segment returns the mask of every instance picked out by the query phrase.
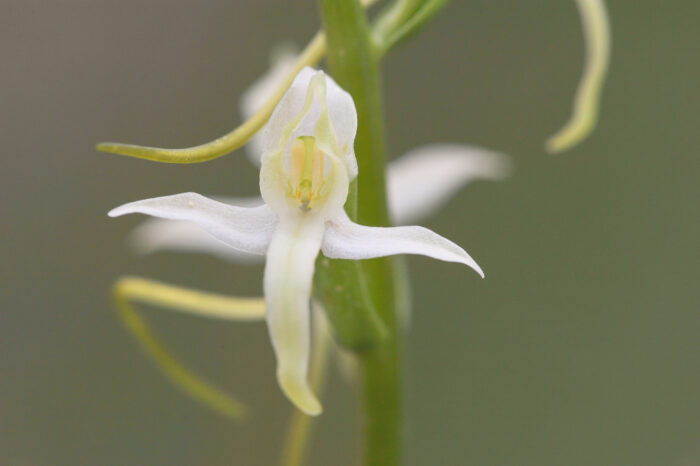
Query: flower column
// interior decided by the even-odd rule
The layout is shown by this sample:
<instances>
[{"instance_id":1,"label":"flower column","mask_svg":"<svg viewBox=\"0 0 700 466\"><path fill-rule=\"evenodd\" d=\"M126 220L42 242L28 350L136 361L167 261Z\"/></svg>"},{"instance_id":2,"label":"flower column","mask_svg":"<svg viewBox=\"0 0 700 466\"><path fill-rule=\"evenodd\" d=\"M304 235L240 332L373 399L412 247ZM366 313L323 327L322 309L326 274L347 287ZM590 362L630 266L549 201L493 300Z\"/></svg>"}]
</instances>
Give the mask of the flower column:
<instances>
[{"instance_id":1,"label":"flower column","mask_svg":"<svg viewBox=\"0 0 700 466\"><path fill-rule=\"evenodd\" d=\"M365 15L358 0L320 0L321 13L326 34L328 65L332 76L353 96L358 112L358 128L355 146L360 175L356 182L356 204L350 198L345 208L352 219L367 225L384 226L388 224L388 215L384 177L385 166L384 127L377 60ZM360 354L364 416L364 464L391 466L400 464L401 436L401 380L400 364L401 342L397 323L392 272L393 262L388 257L363 262L359 265L368 285L370 300L386 329L386 336L381 342L364 349Z\"/></svg>"}]
</instances>

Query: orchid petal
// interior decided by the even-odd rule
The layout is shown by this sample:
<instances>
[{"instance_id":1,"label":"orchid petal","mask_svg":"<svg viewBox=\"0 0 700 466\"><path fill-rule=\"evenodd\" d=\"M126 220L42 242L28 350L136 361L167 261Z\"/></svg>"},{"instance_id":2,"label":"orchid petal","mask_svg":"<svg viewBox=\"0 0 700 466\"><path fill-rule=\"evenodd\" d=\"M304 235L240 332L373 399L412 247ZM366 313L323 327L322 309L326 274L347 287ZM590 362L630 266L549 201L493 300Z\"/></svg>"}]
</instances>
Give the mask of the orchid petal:
<instances>
[{"instance_id":1,"label":"orchid petal","mask_svg":"<svg viewBox=\"0 0 700 466\"><path fill-rule=\"evenodd\" d=\"M459 246L443 237L425 228L417 226L386 227L372 227L360 225L353 222L343 213L327 223L327 229L323 241L322 250L324 255L330 258L347 259L367 259L399 254L415 254L427 256L444 261L461 263L473 268L483 279L484 273L474 260Z\"/></svg>"},{"instance_id":2,"label":"orchid petal","mask_svg":"<svg viewBox=\"0 0 700 466\"><path fill-rule=\"evenodd\" d=\"M401 225L422 220L437 210L444 204L463 186L477 179L500 180L509 175L511 168L510 159L502 154L473 146L462 145L434 144L413 149L398 159L388 164L387 171L387 193L390 212L394 223Z\"/></svg>"},{"instance_id":3,"label":"orchid petal","mask_svg":"<svg viewBox=\"0 0 700 466\"><path fill-rule=\"evenodd\" d=\"M277 360L277 378L284 393L300 410L310 415L321 414L321 406L308 383L308 371L310 347L310 314L309 305L315 260L320 249L324 231L324 223L322 218L310 212L300 212L281 219L274 233L268 250L264 278L264 289L267 308L267 323Z\"/></svg>"},{"instance_id":4,"label":"orchid petal","mask_svg":"<svg viewBox=\"0 0 700 466\"><path fill-rule=\"evenodd\" d=\"M197 225L188 221L171 220L156 218L148 218L142 222L129 234L127 241L130 247L135 253L143 255L161 251L204 253L232 263L258 263L263 262L265 256L244 252L233 248L222 242L203 230ZM218 197L216 199L229 205L243 207L258 207L265 204L260 197L245 198Z\"/></svg>"},{"instance_id":5,"label":"orchid petal","mask_svg":"<svg viewBox=\"0 0 700 466\"><path fill-rule=\"evenodd\" d=\"M116 208L109 212L110 218L133 213L141 213L171 220L185 220L195 224L211 235L229 246L242 251L254 254L265 254L276 223L277 216L265 205L254 208L235 207L205 197L195 193L183 193L174 195L142 200L126 204Z\"/></svg>"},{"instance_id":6,"label":"orchid petal","mask_svg":"<svg viewBox=\"0 0 700 466\"><path fill-rule=\"evenodd\" d=\"M241 96L240 107L241 114L244 120L248 120L259 111L289 75L295 67L298 54L295 46L288 44L282 44L273 51L269 70L249 87ZM262 137L263 131L259 131L251 138L245 146L248 158L255 165L259 167L264 148Z\"/></svg>"},{"instance_id":7,"label":"orchid petal","mask_svg":"<svg viewBox=\"0 0 700 466\"><path fill-rule=\"evenodd\" d=\"M287 150L292 141L301 136L316 136L318 122L322 119L323 113L327 111L334 134L332 153L341 159L348 169L348 178L353 179L357 174L357 164L354 154L353 144L357 129L357 113L351 96L339 86L333 79L322 72L308 67L301 70L271 116L263 135L265 155L274 154ZM314 88L314 84L322 83L324 89Z\"/></svg>"}]
</instances>

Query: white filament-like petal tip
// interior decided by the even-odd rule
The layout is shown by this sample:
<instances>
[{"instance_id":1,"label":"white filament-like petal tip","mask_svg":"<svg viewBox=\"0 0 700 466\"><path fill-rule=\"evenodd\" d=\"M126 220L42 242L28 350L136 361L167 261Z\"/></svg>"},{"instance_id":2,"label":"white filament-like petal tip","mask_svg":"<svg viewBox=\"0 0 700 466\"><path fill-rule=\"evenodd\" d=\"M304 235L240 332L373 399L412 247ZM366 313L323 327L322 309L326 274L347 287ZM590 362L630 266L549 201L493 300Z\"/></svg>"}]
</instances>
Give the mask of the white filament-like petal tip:
<instances>
[{"instance_id":1,"label":"white filament-like petal tip","mask_svg":"<svg viewBox=\"0 0 700 466\"><path fill-rule=\"evenodd\" d=\"M107 215L112 218L127 214L129 213L126 208L127 205L123 205L118 207L117 207L110 210Z\"/></svg>"}]
</instances>

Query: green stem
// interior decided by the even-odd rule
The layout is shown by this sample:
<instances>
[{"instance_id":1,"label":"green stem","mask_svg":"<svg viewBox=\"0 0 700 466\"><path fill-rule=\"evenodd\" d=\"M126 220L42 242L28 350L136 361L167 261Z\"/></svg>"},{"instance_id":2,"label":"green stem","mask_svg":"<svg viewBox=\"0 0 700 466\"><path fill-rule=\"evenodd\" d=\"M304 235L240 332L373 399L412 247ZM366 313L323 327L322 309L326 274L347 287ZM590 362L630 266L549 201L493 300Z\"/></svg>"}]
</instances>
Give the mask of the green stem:
<instances>
[{"instance_id":1,"label":"green stem","mask_svg":"<svg viewBox=\"0 0 700 466\"><path fill-rule=\"evenodd\" d=\"M327 56L330 73L337 82L352 95L358 112L358 131L354 146L359 168L357 184L357 221L369 225L388 225L388 212L386 199L384 125L377 55L373 45L366 17L358 0L320 0L321 13L327 40ZM364 417L365 424L364 435L365 449L363 462L367 465L393 466L400 464L401 440L401 390L400 358L401 344L394 300L393 261L384 258L360 262L372 305L386 328L386 337L376 344L360 352Z\"/></svg>"},{"instance_id":2,"label":"green stem","mask_svg":"<svg viewBox=\"0 0 700 466\"><path fill-rule=\"evenodd\" d=\"M427 0L396 0L392 3L381 12L373 26L374 37L385 38L390 35L410 18L415 12Z\"/></svg>"},{"instance_id":3,"label":"green stem","mask_svg":"<svg viewBox=\"0 0 700 466\"><path fill-rule=\"evenodd\" d=\"M405 0L396 4L395 7L389 10L389 14L395 9L403 12L403 15L392 15L388 14L380 19L374 29L380 55L391 49L407 38L415 34L444 7L448 4L450 0L422 0L413 11L408 10L411 3L416 4L416 1ZM408 4L402 10L397 7L401 4ZM393 21L380 21L385 18L396 19Z\"/></svg>"}]
</instances>

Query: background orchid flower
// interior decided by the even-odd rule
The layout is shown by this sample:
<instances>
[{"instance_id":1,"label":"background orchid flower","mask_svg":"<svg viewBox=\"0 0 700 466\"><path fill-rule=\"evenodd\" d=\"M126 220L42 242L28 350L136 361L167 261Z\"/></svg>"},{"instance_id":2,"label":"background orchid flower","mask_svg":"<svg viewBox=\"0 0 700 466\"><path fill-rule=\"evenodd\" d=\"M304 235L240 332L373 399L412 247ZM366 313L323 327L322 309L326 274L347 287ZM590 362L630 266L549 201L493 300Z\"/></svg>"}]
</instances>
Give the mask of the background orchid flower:
<instances>
[{"instance_id":1,"label":"background orchid flower","mask_svg":"<svg viewBox=\"0 0 700 466\"><path fill-rule=\"evenodd\" d=\"M263 136L264 152L261 165L260 188L264 204L257 207L232 206L194 193L186 193L133 202L114 209L108 214L113 217L131 213L141 213L162 218L192 222L232 248L254 254L266 255L264 282L267 324L277 359L277 377L283 391L294 404L308 414L320 414L321 406L309 386L307 378L310 340L309 305L316 256L321 250L328 258L365 259L397 254L421 254L445 261L462 263L471 267L483 277L483 271L461 247L425 228L414 226L382 228L359 225L350 220L343 209L351 180L357 176L357 162L352 148L357 127L357 116L352 98L323 72L305 68L299 74L271 116Z\"/></svg>"}]
</instances>

